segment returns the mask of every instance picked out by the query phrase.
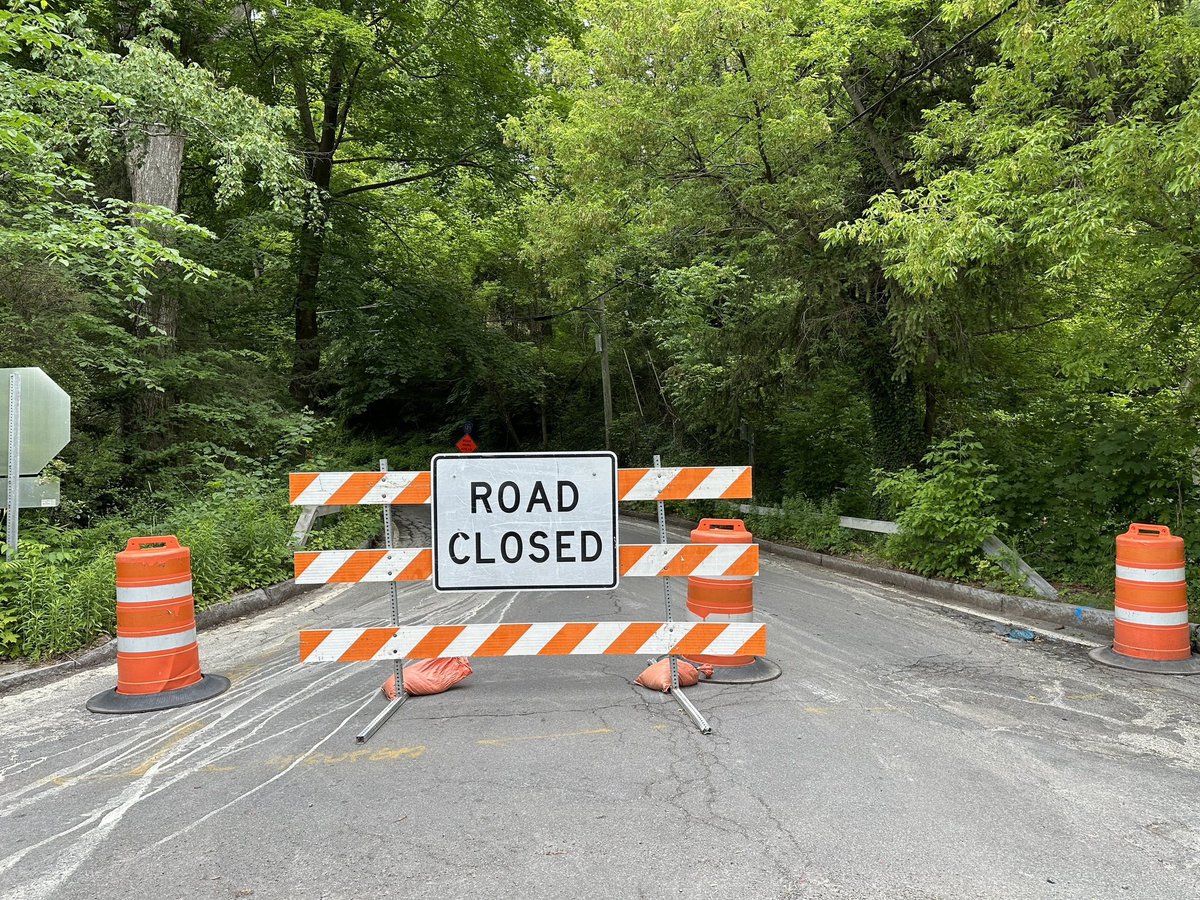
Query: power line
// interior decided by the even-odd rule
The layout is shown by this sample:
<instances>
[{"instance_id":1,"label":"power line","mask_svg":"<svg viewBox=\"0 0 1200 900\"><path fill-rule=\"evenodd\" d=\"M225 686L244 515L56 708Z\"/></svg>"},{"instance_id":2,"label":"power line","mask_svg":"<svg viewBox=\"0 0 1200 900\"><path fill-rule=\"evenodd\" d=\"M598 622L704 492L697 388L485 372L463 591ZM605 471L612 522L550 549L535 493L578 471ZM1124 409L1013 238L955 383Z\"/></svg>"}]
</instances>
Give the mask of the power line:
<instances>
[{"instance_id":1,"label":"power line","mask_svg":"<svg viewBox=\"0 0 1200 900\"><path fill-rule=\"evenodd\" d=\"M941 13L935 13L931 18L922 25L914 32L906 37L906 41L911 43L941 18ZM864 62L863 70L855 80L851 83L851 87L856 87L864 81L871 74L868 66ZM825 111L828 112L835 101L830 101L825 107Z\"/></svg>"},{"instance_id":2,"label":"power line","mask_svg":"<svg viewBox=\"0 0 1200 900\"><path fill-rule=\"evenodd\" d=\"M904 77L891 89L881 97L867 106L822 141L808 148L798 148L791 154L787 154L778 169L780 176L791 171L797 163L827 147L833 139L877 109L892 96L909 85L928 70L959 49L967 42L994 24L1006 13L1015 7L1020 0L1012 1L988 20L965 35L948 48ZM918 36L937 20L940 16L934 16L909 37L910 41ZM852 86L856 86L867 76L864 72ZM832 102L824 107L825 113L830 110Z\"/></svg>"},{"instance_id":3,"label":"power line","mask_svg":"<svg viewBox=\"0 0 1200 900\"><path fill-rule=\"evenodd\" d=\"M818 148L850 127L875 110L893 95L916 80L918 77L958 49L964 44L995 23L1006 13L1015 7L1020 0L1013 0L1009 4L984 23L974 29L940 54L921 66L900 82L892 89L841 126L825 141Z\"/></svg>"}]
</instances>

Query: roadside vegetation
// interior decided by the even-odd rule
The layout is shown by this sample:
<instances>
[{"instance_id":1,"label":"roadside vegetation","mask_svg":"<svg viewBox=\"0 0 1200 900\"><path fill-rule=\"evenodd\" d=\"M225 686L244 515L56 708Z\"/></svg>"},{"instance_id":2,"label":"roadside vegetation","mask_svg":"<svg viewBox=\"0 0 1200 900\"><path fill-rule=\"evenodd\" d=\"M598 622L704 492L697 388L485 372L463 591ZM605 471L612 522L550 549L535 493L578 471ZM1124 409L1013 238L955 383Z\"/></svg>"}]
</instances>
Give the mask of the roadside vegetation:
<instances>
[{"instance_id":1,"label":"roadside vegetation","mask_svg":"<svg viewBox=\"0 0 1200 900\"><path fill-rule=\"evenodd\" d=\"M23 514L19 560L0 564L0 657L44 658L70 652L113 630L113 555L131 535L172 532L192 547L199 605L287 577L294 512L286 504L286 472L299 469L423 469L471 424L482 450L596 449L605 438L599 337L606 339L613 407L610 443L624 465L755 463L755 502L785 510L751 523L762 534L833 553L868 553L919 573L1006 585L978 544L994 532L1073 600L1110 604L1114 537L1133 521L1167 523L1200 559L1200 4L1192 0L787 0L381 0L16 2L0 11L0 366L41 366L73 396L73 441L49 472L62 478L62 507ZM351 547L370 536L377 516L361 511L325 522L317 545ZM838 528L838 514L895 520L901 533L884 541Z\"/></svg>"}]
</instances>

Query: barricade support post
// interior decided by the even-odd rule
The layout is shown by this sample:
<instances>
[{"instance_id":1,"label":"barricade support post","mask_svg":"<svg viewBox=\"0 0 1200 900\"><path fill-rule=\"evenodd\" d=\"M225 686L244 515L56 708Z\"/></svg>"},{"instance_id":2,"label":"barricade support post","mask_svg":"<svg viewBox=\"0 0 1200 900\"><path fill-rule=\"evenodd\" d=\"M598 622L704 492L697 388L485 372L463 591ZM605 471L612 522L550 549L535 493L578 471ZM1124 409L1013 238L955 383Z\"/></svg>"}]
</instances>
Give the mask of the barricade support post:
<instances>
[{"instance_id":1,"label":"barricade support post","mask_svg":"<svg viewBox=\"0 0 1200 900\"><path fill-rule=\"evenodd\" d=\"M393 674L395 689L395 695L388 703L356 737L356 743L365 743L404 703L408 696L404 689L403 672L403 655L397 654L393 660ZM395 548L391 505L384 505L382 511L382 523L385 554L391 554ZM390 579L390 596L391 618L393 627L398 629L400 625L399 597L397 579ZM388 459L380 459L380 473L386 476L388 469Z\"/></svg>"},{"instance_id":2,"label":"barricade support post","mask_svg":"<svg viewBox=\"0 0 1200 900\"><path fill-rule=\"evenodd\" d=\"M680 706L688 715L702 734L710 734L712 729L706 719L684 695L679 683L678 662L674 653L668 650L670 677L670 692ZM659 498L656 503L656 508L660 542L662 546L667 545L667 536L665 514L665 502ZM663 577L665 615L668 628L672 623L673 617L670 576ZM661 458L657 453L654 457L654 467L661 470Z\"/></svg>"}]
</instances>

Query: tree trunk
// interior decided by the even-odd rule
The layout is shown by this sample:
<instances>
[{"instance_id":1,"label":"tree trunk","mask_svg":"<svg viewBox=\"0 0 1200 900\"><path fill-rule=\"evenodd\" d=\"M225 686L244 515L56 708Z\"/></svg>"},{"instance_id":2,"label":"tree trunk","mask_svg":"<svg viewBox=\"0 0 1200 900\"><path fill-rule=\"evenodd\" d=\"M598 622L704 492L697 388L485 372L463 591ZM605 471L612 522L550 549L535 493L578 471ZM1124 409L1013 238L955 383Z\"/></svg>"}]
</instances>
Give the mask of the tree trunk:
<instances>
[{"instance_id":1,"label":"tree trunk","mask_svg":"<svg viewBox=\"0 0 1200 900\"><path fill-rule=\"evenodd\" d=\"M898 169L883 139L874 126L871 115L865 115L866 109L855 86L848 78L843 77L843 86L851 100L857 116L862 117L860 121L875 154L891 185L897 192L901 192L904 186Z\"/></svg>"},{"instance_id":2,"label":"tree trunk","mask_svg":"<svg viewBox=\"0 0 1200 900\"><path fill-rule=\"evenodd\" d=\"M150 127L144 137L131 145L126 156L126 168L131 190L131 199L136 204L165 207L173 212L178 212L185 136L160 123ZM178 327L179 297L170 292L157 291L149 301L139 301L139 317L153 332L165 335L168 345L174 342ZM154 237L166 246L174 245L174 235L157 228Z\"/></svg>"},{"instance_id":3,"label":"tree trunk","mask_svg":"<svg viewBox=\"0 0 1200 900\"><path fill-rule=\"evenodd\" d=\"M163 207L173 212L178 212L185 136L160 123L149 127L144 135L131 136L125 160L132 201L136 204ZM152 296L135 299L134 336L156 338L155 350L159 358L167 356L175 344L178 329L179 296L169 289L164 290L160 280ZM134 396L122 415L123 430L130 440L135 433L144 449L158 449L165 437L152 425L169 407L172 399L162 390L144 390ZM173 246L176 238L169 230L147 225L157 240L164 245ZM134 224L146 224L134 213Z\"/></svg>"},{"instance_id":4,"label":"tree trunk","mask_svg":"<svg viewBox=\"0 0 1200 900\"><path fill-rule=\"evenodd\" d=\"M299 236L300 265L294 305L295 321L295 345L290 390L292 397L303 405L315 408L320 394L316 382L319 371L321 354L317 309L319 296L318 286L323 248L326 211L323 198L311 199Z\"/></svg>"},{"instance_id":5,"label":"tree trunk","mask_svg":"<svg viewBox=\"0 0 1200 900\"><path fill-rule=\"evenodd\" d=\"M919 462L929 444L924 431L925 418L919 402L917 386L910 372L897 377L897 361L893 347L893 338L887 323L889 287L879 272L863 286L861 354L864 384L869 402L875 442L875 459L878 466L886 471L894 471Z\"/></svg>"},{"instance_id":6,"label":"tree trunk","mask_svg":"<svg viewBox=\"0 0 1200 900\"><path fill-rule=\"evenodd\" d=\"M306 109L302 107L302 122L313 149L306 155L306 175L311 186L307 198L306 211L299 237L299 264L297 286L294 301L295 323L295 345L289 390L295 401L314 409L320 402L319 376L321 355L318 315L319 282L324 246L324 235L329 212L328 203L334 155L339 143L339 125L349 111L342 109L342 69L336 62L332 67L323 99L323 112L319 136ZM296 81L297 102L307 105L307 92L303 82ZM301 80L304 75L297 73L294 77Z\"/></svg>"},{"instance_id":7,"label":"tree trunk","mask_svg":"<svg viewBox=\"0 0 1200 900\"><path fill-rule=\"evenodd\" d=\"M927 381L924 386L925 406L923 424L923 432L927 444L931 443L936 431L938 416L937 390L932 381Z\"/></svg>"},{"instance_id":8,"label":"tree trunk","mask_svg":"<svg viewBox=\"0 0 1200 900\"><path fill-rule=\"evenodd\" d=\"M916 385L909 374L898 379L894 377L894 362L887 357L870 360L864 374L870 406L875 442L875 459L881 469L894 471L918 462L926 450L927 444L918 410Z\"/></svg>"}]
</instances>

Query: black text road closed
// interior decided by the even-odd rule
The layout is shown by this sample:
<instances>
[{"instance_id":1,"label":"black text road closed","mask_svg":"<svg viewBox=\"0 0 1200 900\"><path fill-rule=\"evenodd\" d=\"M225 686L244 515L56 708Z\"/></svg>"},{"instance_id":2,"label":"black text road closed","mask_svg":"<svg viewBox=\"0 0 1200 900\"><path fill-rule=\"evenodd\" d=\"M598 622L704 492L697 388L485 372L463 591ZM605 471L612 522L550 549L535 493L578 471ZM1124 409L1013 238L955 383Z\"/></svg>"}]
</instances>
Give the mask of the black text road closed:
<instances>
[{"instance_id":1,"label":"black text road closed","mask_svg":"<svg viewBox=\"0 0 1200 900\"><path fill-rule=\"evenodd\" d=\"M432 460L433 572L435 589L442 591L504 589L575 589L616 587L618 573L616 506L616 456L610 452L580 453L438 455Z\"/></svg>"}]
</instances>

